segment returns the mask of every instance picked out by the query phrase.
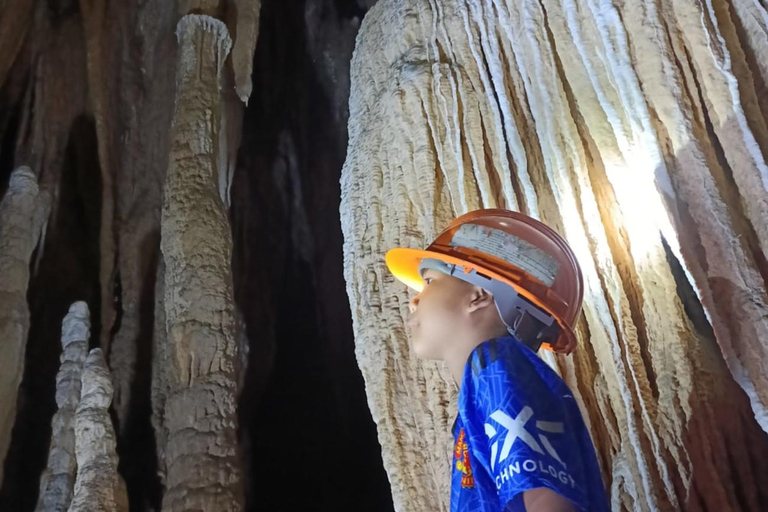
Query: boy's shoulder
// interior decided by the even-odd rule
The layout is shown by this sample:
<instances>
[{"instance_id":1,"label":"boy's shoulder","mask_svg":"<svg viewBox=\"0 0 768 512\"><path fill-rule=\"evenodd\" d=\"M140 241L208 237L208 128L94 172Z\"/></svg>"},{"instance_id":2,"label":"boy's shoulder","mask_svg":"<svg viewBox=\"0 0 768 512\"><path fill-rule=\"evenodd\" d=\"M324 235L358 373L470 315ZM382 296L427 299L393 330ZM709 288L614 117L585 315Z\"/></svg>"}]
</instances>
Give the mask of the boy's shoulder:
<instances>
[{"instance_id":1,"label":"boy's shoulder","mask_svg":"<svg viewBox=\"0 0 768 512\"><path fill-rule=\"evenodd\" d=\"M565 408L570 409L576 406L574 398L569 388L557 373L544 361L526 346L513 338L499 338L485 342L475 348L468 359L461 388L459 394L459 408L466 413L490 413L500 407L517 410L527 406L546 411Z\"/></svg>"},{"instance_id":2,"label":"boy's shoulder","mask_svg":"<svg viewBox=\"0 0 768 512\"><path fill-rule=\"evenodd\" d=\"M522 343L512 337L490 339L474 348L468 359L465 376L474 379L481 378L488 375L511 374L519 378L528 378L535 377L557 384L565 384L556 372L532 350Z\"/></svg>"},{"instance_id":3,"label":"boy's shoulder","mask_svg":"<svg viewBox=\"0 0 768 512\"><path fill-rule=\"evenodd\" d=\"M583 510L607 511L600 473L590 438L574 396L556 372L527 347L511 338L501 338L483 343L473 351L468 361L459 398L459 420L466 433L474 458L491 479L491 489L495 488L502 503L507 503L520 492L535 488L546 487L569 499Z\"/></svg>"}]
</instances>

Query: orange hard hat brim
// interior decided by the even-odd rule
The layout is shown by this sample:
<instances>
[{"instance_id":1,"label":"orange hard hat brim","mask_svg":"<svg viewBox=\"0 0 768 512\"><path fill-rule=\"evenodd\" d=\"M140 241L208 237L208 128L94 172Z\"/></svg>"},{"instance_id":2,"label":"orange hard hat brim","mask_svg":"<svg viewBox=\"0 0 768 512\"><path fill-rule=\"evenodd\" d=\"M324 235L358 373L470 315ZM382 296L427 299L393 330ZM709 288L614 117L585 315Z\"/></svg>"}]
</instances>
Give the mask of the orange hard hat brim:
<instances>
[{"instance_id":1,"label":"orange hard hat brim","mask_svg":"<svg viewBox=\"0 0 768 512\"><path fill-rule=\"evenodd\" d=\"M390 271L394 277L410 288L418 292L423 290L424 285L422 277L419 271L419 267L422 260L426 258L432 258L452 263L448 261L444 254L428 250L405 248L396 248L386 252L386 263Z\"/></svg>"}]
</instances>

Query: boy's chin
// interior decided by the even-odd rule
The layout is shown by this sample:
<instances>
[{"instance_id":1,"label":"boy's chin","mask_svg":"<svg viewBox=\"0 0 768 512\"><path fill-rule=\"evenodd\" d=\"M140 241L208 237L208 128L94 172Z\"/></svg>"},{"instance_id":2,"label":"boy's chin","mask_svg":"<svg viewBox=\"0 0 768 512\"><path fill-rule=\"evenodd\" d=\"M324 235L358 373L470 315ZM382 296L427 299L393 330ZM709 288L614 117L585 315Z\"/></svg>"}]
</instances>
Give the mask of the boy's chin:
<instances>
[{"instance_id":1,"label":"boy's chin","mask_svg":"<svg viewBox=\"0 0 768 512\"><path fill-rule=\"evenodd\" d=\"M412 339L412 349L415 354L419 359L426 360L430 360L439 361L443 359L442 354L435 347L431 347L429 344L417 339Z\"/></svg>"}]
</instances>

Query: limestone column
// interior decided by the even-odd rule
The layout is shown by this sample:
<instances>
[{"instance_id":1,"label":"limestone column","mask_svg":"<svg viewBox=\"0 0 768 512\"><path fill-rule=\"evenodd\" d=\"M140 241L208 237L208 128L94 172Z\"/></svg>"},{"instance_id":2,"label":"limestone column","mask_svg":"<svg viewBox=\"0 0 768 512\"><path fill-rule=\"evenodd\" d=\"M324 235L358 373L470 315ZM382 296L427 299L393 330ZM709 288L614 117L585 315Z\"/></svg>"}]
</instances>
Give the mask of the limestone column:
<instances>
[{"instance_id":1,"label":"limestone column","mask_svg":"<svg viewBox=\"0 0 768 512\"><path fill-rule=\"evenodd\" d=\"M16 412L16 402L18 387L23 373L25 349L29 327L29 313L26 297L30 276L30 260L50 208L48 195L39 191L35 174L27 167L20 167L11 174L9 187L0 205L0 282L0 482L3 476L3 463L9 446Z\"/></svg>"},{"instance_id":2,"label":"limestone column","mask_svg":"<svg viewBox=\"0 0 768 512\"><path fill-rule=\"evenodd\" d=\"M77 465L77 477L74 490L74 496L68 512L127 512L128 504L125 486L117 471L118 459L116 452L116 437L109 411L113 395L112 381L101 350L97 348L89 351L82 374L82 396L75 415L75 441Z\"/></svg>"},{"instance_id":3,"label":"limestone column","mask_svg":"<svg viewBox=\"0 0 768 512\"><path fill-rule=\"evenodd\" d=\"M47 466L41 478L40 489L36 512L63 512L68 509L72 500L77 471L77 464L75 452L75 414L81 395L81 378L84 364L88 350L88 341L90 333L90 316L87 304L83 302L75 302L70 308L62 324L62 342L61 366L56 378L56 399L58 410L53 416L51 442Z\"/></svg>"},{"instance_id":4,"label":"limestone column","mask_svg":"<svg viewBox=\"0 0 768 512\"><path fill-rule=\"evenodd\" d=\"M241 510L240 474L236 449L237 348L234 335L234 308L230 264L232 242L227 212L218 193L217 180L219 153L221 70L232 43L224 23L206 15L186 15L178 24L177 96L171 151L165 185L161 233L161 247L165 265L164 288L166 324L167 390L164 419L167 438L165 450L166 488L163 511L208 510L225 512Z\"/></svg>"}]
</instances>

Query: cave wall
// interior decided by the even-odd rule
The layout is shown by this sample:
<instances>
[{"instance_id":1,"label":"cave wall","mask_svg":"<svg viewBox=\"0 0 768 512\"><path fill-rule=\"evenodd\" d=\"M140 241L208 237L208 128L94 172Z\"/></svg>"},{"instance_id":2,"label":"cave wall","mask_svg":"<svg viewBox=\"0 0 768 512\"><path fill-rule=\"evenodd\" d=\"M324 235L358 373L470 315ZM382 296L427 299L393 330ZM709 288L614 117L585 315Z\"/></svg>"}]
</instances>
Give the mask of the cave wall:
<instances>
[{"instance_id":1,"label":"cave wall","mask_svg":"<svg viewBox=\"0 0 768 512\"><path fill-rule=\"evenodd\" d=\"M442 2L380 0L368 14L359 33L352 66L348 155L341 178L345 277L353 315L357 357L362 370L397 511L448 510L451 431L457 393L442 366L418 361L409 350L404 322L408 314L408 291L388 273L382 255L395 246L425 247L456 215L484 206L517 209L549 223L569 240L584 270L586 293L584 313L578 327L580 346L571 358L542 354L576 393L597 448L613 510L763 510L768 500L765 462L768 455L766 277L768 195L766 63L766 5L742 0L701 2L678 0L647 2L453 0Z\"/></svg>"},{"instance_id":2,"label":"cave wall","mask_svg":"<svg viewBox=\"0 0 768 512\"><path fill-rule=\"evenodd\" d=\"M234 478L207 474L200 495L225 489L224 509L447 510L449 457L456 393L443 367L414 360L403 327L408 293L384 270L383 253L394 245L425 246L453 216L484 205L517 208L549 223L570 239L585 270L589 297L578 329L582 347L571 359L545 356L578 394L597 447L614 510L758 510L768 501L766 419L766 195L768 44L765 5L744 0L617 2L544 0L540 2L371 0L198 0L123 2L9 0L0 5L0 193L6 202L12 170L27 165L52 206L38 243L36 221L21 234L25 247L13 276L29 284L9 293L29 334L14 331L15 349L27 345L0 495L0 510L34 511L51 443L62 321L73 301L86 301L91 311L91 348L101 348L112 376L114 399L107 418L108 392L96 392L97 417L115 435L93 443L108 471L87 478L105 478L107 509L121 508L123 479L131 512L183 508L198 475L167 463L187 456L181 417L173 400L195 388L185 365L210 355L207 341L222 341L226 369L207 391L227 390L221 428L212 432ZM217 236L215 289L221 315L211 321L198 297L179 302L192 265L206 273L206 255L182 250L185 230ZM225 34L233 42L228 59L220 55L221 77L207 74L196 94L184 95L185 51L210 57ZM201 158L199 195L188 216L171 213L186 184L178 172L191 155ZM213 18L223 37L185 37L178 23L186 14ZM186 320L222 327L188 333ZM0 317L0 329L16 326L17 317ZM105 382L97 360L88 375Z\"/></svg>"}]
</instances>

